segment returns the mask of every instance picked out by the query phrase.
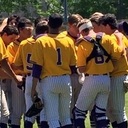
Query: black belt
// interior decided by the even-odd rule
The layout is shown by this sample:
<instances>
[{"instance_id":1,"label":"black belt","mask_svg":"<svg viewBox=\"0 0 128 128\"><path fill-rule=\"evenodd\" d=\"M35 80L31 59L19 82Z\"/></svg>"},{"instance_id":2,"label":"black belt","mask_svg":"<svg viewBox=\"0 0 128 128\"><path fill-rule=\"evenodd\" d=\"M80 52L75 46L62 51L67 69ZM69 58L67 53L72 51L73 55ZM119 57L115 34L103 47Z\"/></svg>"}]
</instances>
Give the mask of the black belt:
<instances>
[{"instance_id":1,"label":"black belt","mask_svg":"<svg viewBox=\"0 0 128 128\"><path fill-rule=\"evenodd\" d=\"M6 83L6 80L8 79L0 79L0 82L5 83Z\"/></svg>"},{"instance_id":2,"label":"black belt","mask_svg":"<svg viewBox=\"0 0 128 128\"><path fill-rule=\"evenodd\" d=\"M31 73L28 73L24 75L26 76L24 77L31 76Z\"/></svg>"},{"instance_id":3,"label":"black belt","mask_svg":"<svg viewBox=\"0 0 128 128\"><path fill-rule=\"evenodd\" d=\"M55 77L68 75L70 74L60 74L62 75L58 75L46 76L43 78L50 77Z\"/></svg>"},{"instance_id":4,"label":"black belt","mask_svg":"<svg viewBox=\"0 0 128 128\"><path fill-rule=\"evenodd\" d=\"M31 76L31 73L28 73L27 76Z\"/></svg>"},{"instance_id":5,"label":"black belt","mask_svg":"<svg viewBox=\"0 0 128 128\"><path fill-rule=\"evenodd\" d=\"M90 75L95 76L104 75L108 75L108 73L104 73L106 74L85 74L85 76L92 76Z\"/></svg>"}]
</instances>

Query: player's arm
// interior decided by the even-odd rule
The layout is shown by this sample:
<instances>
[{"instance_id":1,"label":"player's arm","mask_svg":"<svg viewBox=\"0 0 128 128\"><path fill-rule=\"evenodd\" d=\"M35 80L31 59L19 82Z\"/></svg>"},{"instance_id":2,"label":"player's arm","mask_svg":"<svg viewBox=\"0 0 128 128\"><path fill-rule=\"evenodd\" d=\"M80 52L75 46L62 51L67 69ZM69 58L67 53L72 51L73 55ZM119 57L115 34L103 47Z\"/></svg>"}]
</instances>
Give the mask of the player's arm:
<instances>
[{"instance_id":1,"label":"player's arm","mask_svg":"<svg viewBox=\"0 0 128 128\"><path fill-rule=\"evenodd\" d=\"M110 53L112 56L111 55L112 59L113 60L119 60L124 53L124 50L118 45L116 40L113 38L109 37L108 40L108 41L110 48L109 47L110 51Z\"/></svg>"},{"instance_id":2,"label":"player's arm","mask_svg":"<svg viewBox=\"0 0 128 128\"><path fill-rule=\"evenodd\" d=\"M72 74L77 73L76 60L77 60L76 49L74 43L75 42L69 42L71 43L70 46L70 50L71 48L70 53L71 58L70 62L70 66L71 72Z\"/></svg>"},{"instance_id":3,"label":"player's arm","mask_svg":"<svg viewBox=\"0 0 128 128\"><path fill-rule=\"evenodd\" d=\"M123 36L125 36L121 33L117 31L118 32L114 32L114 34L117 40L117 43L123 51L125 49L125 46L123 40Z\"/></svg>"},{"instance_id":4,"label":"player's arm","mask_svg":"<svg viewBox=\"0 0 128 128\"><path fill-rule=\"evenodd\" d=\"M8 60L8 61L11 65L14 59L15 53L13 47L12 48L12 43L10 43L7 47Z\"/></svg>"},{"instance_id":5,"label":"player's arm","mask_svg":"<svg viewBox=\"0 0 128 128\"><path fill-rule=\"evenodd\" d=\"M37 95L36 88L38 80L39 81L42 70L43 62L43 54L42 56L43 49L41 44L40 41L39 42L37 38L35 45L34 43L34 45L32 50L31 63L33 64L32 71L32 75L33 79L32 84L31 97L33 101L35 95Z\"/></svg>"},{"instance_id":6,"label":"player's arm","mask_svg":"<svg viewBox=\"0 0 128 128\"><path fill-rule=\"evenodd\" d=\"M82 45L81 43L78 47L77 54L77 68L78 66L77 70L78 74L83 73L85 73L86 69L86 59L87 57L84 51L85 51L87 50L83 47L84 41Z\"/></svg>"},{"instance_id":7,"label":"player's arm","mask_svg":"<svg viewBox=\"0 0 128 128\"><path fill-rule=\"evenodd\" d=\"M33 79L32 82L32 86L31 93L32 101L34 101L34 98L36 94L37 96L36 88L38 81L39 81L42 70L42 66L39 65L34 63L33 65L32 74Z\"/></svg>"},{"instance_id":8,"label":"player's arm","mask_svg":"<svg viewBox=\"0 0 128 128\"><path fill-rule=\"evenodd\" d=\"M22 83L22 77L20 77L15 74L7 60L7 58L3 59L0 61L1 66L10 77L15 80L15 82L19 85L23 84Z\"/></svg>"},{"instance_id":9,"label":"player's arm","mask_svg":"<svg viewBox=\"0 0 128 128\"><path fill-rule=\"evenodd\" d=\"M12 63L11 66L14 71L19 70L23 70L23 64L22 66L18 66L14 63Z\"/></svg>"},{"instance_id":10,"label":"player's arm","mask_svg":"<svg viewBox=\"0 0 128 128\"><path fill-rule=\"evenodd\" d=\"M15 71L19 70L23 71L23 61L21 56L22 52L22 45L20 45L17 51L15 57L14 55L13 61L11 65L13 70Z\"/></svg>"},{"instance_id":11,"label":"player's arm","mask_svg":"<svg viewBox=\"0 0 128 128\"><path fill-rule=\"evenodd\" d=\"M77 68L77 70L78 74L85 73L86 67L85 66L81 66Z\"/></svg>"}]
</instances>

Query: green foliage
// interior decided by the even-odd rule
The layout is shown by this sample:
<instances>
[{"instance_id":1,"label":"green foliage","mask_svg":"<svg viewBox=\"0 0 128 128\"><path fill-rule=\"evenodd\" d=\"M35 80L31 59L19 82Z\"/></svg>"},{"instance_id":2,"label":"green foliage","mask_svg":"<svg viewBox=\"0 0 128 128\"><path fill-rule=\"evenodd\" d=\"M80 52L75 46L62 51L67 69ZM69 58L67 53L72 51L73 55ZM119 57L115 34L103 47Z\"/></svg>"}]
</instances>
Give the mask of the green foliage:
<instances>
[{"instance_id":1,"label":"green foliage","mask_svg":"<svg viewBox=\"0 0 128 128\"><path fill-rule=\"evenodd\" d=\"M118 18L127 18L128 16L128 1L126 0L79 0L72 4L73 8L70 9L69 7L69 9L71 13L78 13L82 15L82 16L87 18L90 17L91 14L98 11L98 12L107 13L114 13L117 17Z\"/></svg>"},{"instance_id":2,"label":"green foliage","mask_svg":"<svg viewBox=\"0 0 128 128\"><path fill-rule=\"evenodd\" d=\"M32 17L39 15L47 16L51 14L52 13L57 12L63 14L64 14L64 1L66 0L0 0L0 5L2 5L0 9L0 12L6 12L8 15L13 13L23 11L25 15L25 16ZM128 0L67 0L68 13L78 13L87 18L90 17L91 14L97 11L99 12L106 13L113 13L120 19L128 18Z\"/></svg>"}]
</instances>

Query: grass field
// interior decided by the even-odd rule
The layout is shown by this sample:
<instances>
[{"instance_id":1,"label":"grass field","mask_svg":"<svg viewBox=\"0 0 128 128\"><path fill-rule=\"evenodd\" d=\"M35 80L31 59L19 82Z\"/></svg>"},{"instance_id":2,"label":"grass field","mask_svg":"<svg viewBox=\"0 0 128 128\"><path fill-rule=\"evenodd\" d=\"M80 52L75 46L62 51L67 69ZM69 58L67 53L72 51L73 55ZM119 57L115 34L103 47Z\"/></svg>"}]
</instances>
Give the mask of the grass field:
<instances>
[{"instance_id":1,"label":"grass field","mask_svg":"<svg viewBox=\"0 0 128 128\"><path fill-rule=\"evenodd\" d=\"M128 117L128 93L126 94L126 102L125 102L126 104L125 107L126 107L126 112ZM90 128L89 118L86 119L86 128ZM36 123L35 123L33 128L38 128ZM21 128L24 128L23 125L21 125ZM22 123L23 124L23 123Z\"/></svg>"}]
</instances>

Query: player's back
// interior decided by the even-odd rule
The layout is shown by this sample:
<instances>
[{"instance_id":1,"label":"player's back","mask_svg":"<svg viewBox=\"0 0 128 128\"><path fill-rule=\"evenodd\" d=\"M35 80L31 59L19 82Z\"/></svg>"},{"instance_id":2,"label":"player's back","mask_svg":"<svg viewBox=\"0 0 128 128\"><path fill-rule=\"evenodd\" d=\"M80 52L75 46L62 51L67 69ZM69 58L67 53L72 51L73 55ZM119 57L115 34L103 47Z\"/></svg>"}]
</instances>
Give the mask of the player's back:
<instances>
[{"instance_id":1,"label":"player's back","mask_svg":"<svg viewBox=\"0 0 128 128\"><path fill-rule=\"evenodd\" d=\"M125 74L127 74L128 70L128 61L127 60L126 53L124 53L119 60L113 60L114 69L111 73L112 76L117 76ZM124 35L123 38L122 42L124 43L125 47L127 47L128 45L128 41L126 37ZM113 33L112 37L114 41L115 40L117 43L117 39Z\"/></svg>"},{"instance_id":2,"label":"player's back","mask_svg":"<svg viewBox=\"0 0 128 128\"><path fill-rule=\"evenodd\" d=\"M36 43L41 43L43 49L42 50L42 54L41 52L43 59L43 76L41 77L52 76L56 76L66 74L71 74L70 67L71 66L76 64L76 62L74 44L72 40L70 38L61 36L59 35L57 35L53 34L55 35L50 35L46 37L39 38Z\"/></svg>"},{"instance_id":3,"label":"player's back","mask_svg":"<svg viewBox=\"0 0 128 128\"><path fill-rule=\"evenodd\" d=\"M22 41L19 46L16 56L14 60L15 65L19 66L23 66L23 69L24 73L28 73L31 72L32 68L32 64L30 62L30 58L32 53L32 49L34 45L35 41L35 39L31 37L32 38L27 38L27 39Z\"/></svg>"},{"instance_id":4,"label":"player's back","mask_svg":"<svg viewBox=\"0 0 128 128\"><path fill-rule=\"evenodd\" d=\"M86 65L86 70L85 72L89 74L102 74L110 72L113 70L113 65L111 60L110 59L107 63L106 61L108 57L109 56L101 55L100 55L91 59L88 63L87 60L87 59L92 52L93 50L94 44L91 43L87 41L82 41L78 47L78 51L77 52L79 53L77 53L79 61L78 59L77 63L78 61L77 66L79 67L85 65ZM103 47L108 53L109 54L110 54L113 59L119 59L120 57L121 51L116 44L115 46L112 41L110 36L106 35L103 35L102 40L101 42L100 42ZM82 60L82 53L85 57L86 59ZM82 61L83 65L80 65ZM83 48L85 49L83 53Z\"/></svg>"}]
</instances>

